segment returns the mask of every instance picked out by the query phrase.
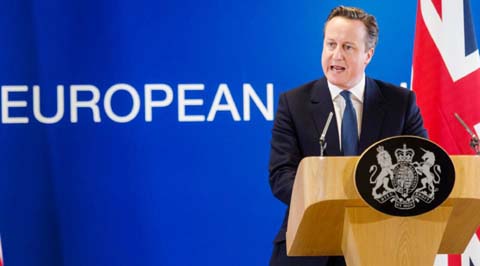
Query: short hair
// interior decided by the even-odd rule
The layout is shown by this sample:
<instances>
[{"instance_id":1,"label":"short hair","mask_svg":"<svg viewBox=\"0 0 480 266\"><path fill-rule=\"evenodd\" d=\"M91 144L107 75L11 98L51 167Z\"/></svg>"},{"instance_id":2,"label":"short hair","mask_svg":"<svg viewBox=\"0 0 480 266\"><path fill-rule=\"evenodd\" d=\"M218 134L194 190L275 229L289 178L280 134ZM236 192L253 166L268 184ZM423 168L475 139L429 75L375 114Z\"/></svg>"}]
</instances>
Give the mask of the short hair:
<instances>
[{"instance_id":1,"label":"short hair","mask_svg":"<svg viewBox=\"0 0 480 266\"><path fill-rule=\"evenodd\" d=\"M367 49L374 48L378 41L379 28L375 17L367 13L363 10L359 8L354 7L338 6L331 10L330 14L329 14L324 26L324 34L325 32L326 24L332 19L337 16L342 17L349 19L361 21L365 26L367 31L367 38L366 45Z\"/></svg>"}]
</instances>

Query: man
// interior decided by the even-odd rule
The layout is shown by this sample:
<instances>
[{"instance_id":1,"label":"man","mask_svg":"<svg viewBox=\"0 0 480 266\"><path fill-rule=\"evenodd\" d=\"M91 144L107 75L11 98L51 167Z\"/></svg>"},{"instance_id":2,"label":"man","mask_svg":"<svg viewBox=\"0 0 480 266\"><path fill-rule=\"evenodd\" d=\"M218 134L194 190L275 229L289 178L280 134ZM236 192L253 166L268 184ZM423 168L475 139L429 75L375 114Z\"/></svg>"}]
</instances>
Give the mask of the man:
<instances>
[{"instance_id":1,"label":"man","mask_svg":"<svg viewBox=\"0 0 480 266\"><path fill-rule=\"evenodd\" d=\"M322 56L322 66L325 76L280 95L279 103L272 133L270 162L269 169L270 173L269 180L273 195L289 206L296 170L302 158L319 155L319 137L331 111L334 115L326 137L328 144L325 151L325 156L358 155L373 143L384 138L399 135L414 135L426 137L427 135L420 112L416 104L414 92L365 76L365 69L372 58L378 37L378 26L374 17L357 8L340 6L331 10L324 27L324 40ZM275 266L293 265L298 266L312 265L319 266L336 266L345 265L344 257L290 257L286 256L285 236L289 211L288 207L283 223L275 239L270 265Z\"/></svg>"}]
</instances>

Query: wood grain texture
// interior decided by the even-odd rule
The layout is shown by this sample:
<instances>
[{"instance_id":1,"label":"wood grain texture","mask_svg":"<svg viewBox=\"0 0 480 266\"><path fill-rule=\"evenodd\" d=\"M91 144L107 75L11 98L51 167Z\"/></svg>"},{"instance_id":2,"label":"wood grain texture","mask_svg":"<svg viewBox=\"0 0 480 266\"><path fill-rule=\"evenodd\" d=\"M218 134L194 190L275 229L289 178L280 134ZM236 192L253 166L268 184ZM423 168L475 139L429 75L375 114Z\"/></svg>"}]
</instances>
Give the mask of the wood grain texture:
<instances>
[{"instance_id":1,"label":"wood grain texture","mask_svg":"<svg viewBox=\"0 0 480 266\"><path fill-rule=\"evenodd\" d=\"M388 217L368 207L347 207L344 225L342 248L348 265L357 265L380 266L388 265L393 266L433 265L434 260L442 238L452 207L440 207L427 213L414 217Z\"/></svg>"}]
</instances>

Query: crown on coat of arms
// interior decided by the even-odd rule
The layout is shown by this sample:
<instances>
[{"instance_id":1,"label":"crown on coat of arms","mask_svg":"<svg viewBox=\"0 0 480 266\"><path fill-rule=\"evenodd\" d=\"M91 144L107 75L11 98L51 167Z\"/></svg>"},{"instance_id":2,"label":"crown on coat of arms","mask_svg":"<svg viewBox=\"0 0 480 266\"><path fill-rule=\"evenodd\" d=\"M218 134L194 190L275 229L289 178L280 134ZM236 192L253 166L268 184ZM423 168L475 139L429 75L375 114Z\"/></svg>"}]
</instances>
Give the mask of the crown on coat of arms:
<instances>
[{"instance_id":1,"label":"crown on coat of arms","mask_svg":"<svg viewBox=\"0 0 480 266\"><path fill-rule=\"evenodd\" d=\"M403 148L401 149L397 149L395 150L395 154L398 163L408 163L412 162L413 158L415 154L414 150L410 148L407 149L406 144L403 144Z\"/></svg>"}]
</instances>

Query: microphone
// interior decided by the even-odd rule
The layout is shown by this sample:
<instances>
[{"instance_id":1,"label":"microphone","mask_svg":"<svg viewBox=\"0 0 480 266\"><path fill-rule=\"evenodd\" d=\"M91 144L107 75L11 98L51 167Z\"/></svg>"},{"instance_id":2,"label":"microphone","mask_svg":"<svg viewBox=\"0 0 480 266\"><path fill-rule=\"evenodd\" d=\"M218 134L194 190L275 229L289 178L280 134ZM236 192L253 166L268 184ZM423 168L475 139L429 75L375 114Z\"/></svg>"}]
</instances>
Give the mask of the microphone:
<instances>
[{"instance_id":1,"label":"microphone","mask_svg":"<svg viewBox=\"0 0 480 266\"><path fill-rule=\"evenodd\" d=\"M325 127L324 127L321 135L319 140L320 148L320 156L324 157L324 151L326 148L327 144L325 140L326 134L327 131L331 122L333 115L333 114L334 113L330 112L326 122Z\"/></svg>"},{"instance_id":2,"label":"microphone","mask_svg":"<svg viewBox=\"0 0 480 266\"><path fill-rule=\"evenodd\" d=\"M480 155L479 139L476 135L467 125L460 117L457 113L453 113L456 118L460 123L466 130L469 135L471 136L470 145L474 151L477 155Z\"/></svg>"}]
</instances>

